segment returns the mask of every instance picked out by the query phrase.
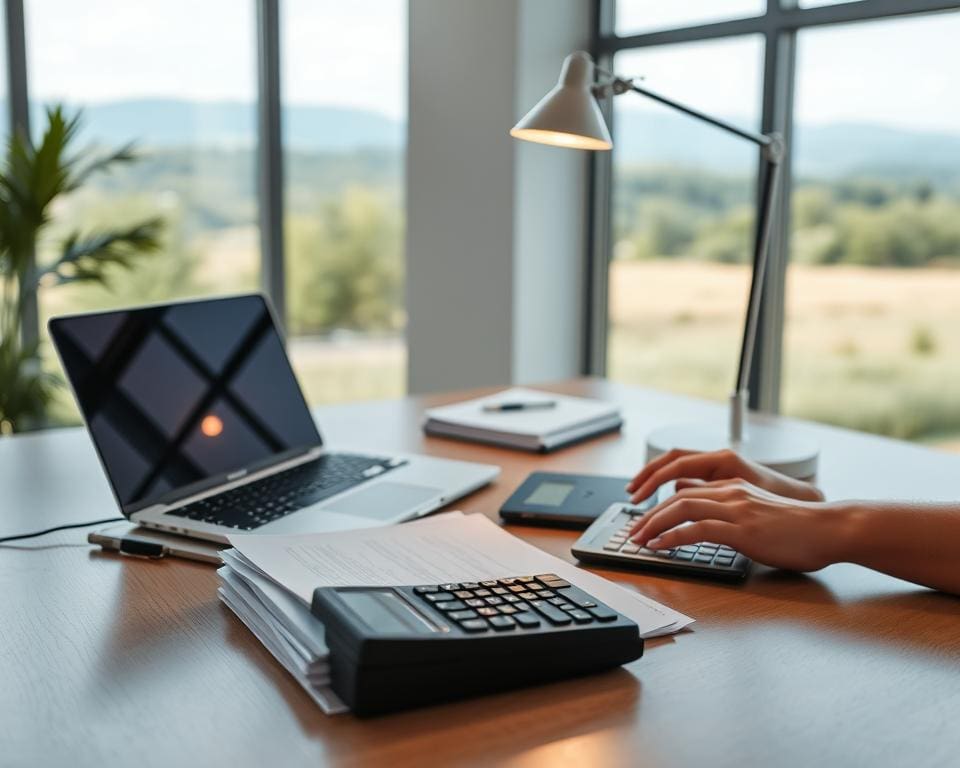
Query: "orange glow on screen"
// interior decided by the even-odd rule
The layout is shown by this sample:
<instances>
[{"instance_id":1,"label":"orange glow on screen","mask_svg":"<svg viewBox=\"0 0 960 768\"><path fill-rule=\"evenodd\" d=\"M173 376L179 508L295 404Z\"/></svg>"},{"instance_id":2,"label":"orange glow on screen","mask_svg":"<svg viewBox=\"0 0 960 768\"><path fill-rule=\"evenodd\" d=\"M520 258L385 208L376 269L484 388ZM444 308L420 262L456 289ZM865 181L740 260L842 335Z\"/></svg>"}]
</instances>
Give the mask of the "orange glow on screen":
<instances>
[{"instance_id":1,"label":"orange glow on screen","mask_svg":"<svg viewBox=\"0 0 960 768\"><path fill-rule=\"evenodd\" d=\"M215 437L221 434L223 430L223 421L218 417L211 414L203 418L200 427L202 434L208 437Z\"/></svg>"}]
</instances>

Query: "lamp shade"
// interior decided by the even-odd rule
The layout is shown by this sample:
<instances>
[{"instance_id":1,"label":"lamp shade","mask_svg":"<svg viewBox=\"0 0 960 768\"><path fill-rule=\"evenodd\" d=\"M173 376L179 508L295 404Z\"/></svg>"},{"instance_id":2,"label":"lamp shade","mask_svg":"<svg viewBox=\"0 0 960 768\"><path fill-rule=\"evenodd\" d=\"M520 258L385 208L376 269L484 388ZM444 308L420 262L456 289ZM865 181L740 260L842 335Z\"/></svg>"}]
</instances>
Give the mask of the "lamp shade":
<instances>
[{"instance_id":1,"label":"lamp shade","mask_svg":"<svg viewBox=\"0 0 960 768\"><path fill-rule=\"evenodd\" d=\"M611 138L603 117L592 91L594 80L594 62L588 53L580 51L568 55L564 61L558 84L525 115L510 132L514 138L563 147L593 150L609 150L613 147Z\"/></svg>"}]
</instances>

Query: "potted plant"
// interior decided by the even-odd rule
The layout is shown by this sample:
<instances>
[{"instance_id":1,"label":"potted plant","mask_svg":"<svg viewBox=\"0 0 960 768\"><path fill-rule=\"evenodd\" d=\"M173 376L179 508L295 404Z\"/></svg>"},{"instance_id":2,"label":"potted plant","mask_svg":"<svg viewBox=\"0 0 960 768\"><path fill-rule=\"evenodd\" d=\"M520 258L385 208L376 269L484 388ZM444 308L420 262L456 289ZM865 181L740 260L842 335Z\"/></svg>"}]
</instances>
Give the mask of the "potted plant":
<instances>
[{"instance_id":1,"label":"potted plant","mask_svg":"<svg viewBox=\"0 0 960 768\"><path fill-rule=\"evenodd\" d=\"M84 282L107 284L111 267L129 268L137 257L159 250L162 222L158 219L145 220L128 227L84 234L75 232L67 236L45 263L37 260L37 238L51 222L51 209L55 201L81 187L92 175L136 159L131 146L88 159L70 154L81 116L67 118L61 106L47 109L45 131L36 147L26 137L15 133L10 139L0 173L0 435L43 425L47 407L61 383L58 376L43 370L39 341L23 339L24 314L36 311L38 289L42 282L45 287Z\"/></svg>"}]
</instances>

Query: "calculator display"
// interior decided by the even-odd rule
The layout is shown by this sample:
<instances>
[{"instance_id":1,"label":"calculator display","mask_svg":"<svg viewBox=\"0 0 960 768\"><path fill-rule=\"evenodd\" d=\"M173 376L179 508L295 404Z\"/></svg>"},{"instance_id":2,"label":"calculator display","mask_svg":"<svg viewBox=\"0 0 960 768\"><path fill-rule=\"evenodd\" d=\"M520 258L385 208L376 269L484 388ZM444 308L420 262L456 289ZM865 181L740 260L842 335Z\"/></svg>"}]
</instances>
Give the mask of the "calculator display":
<instances>
[{"instance_id":1,"label":"calculator display","mask_svg":"<svg viewBox=\"0 0 960 768\"><path fill-rule=\"evenodd\" d=\"M524 501L525 504L554 507L561 507L576 486L572 484L546 481L539 484L535 490Z\"/></svg>"},{"instance_id":2,"label":"calculator display","mask_svg":"<svg viewBox=\"0 0 960 768\"><path fill-rule=\"evenodd\" d=\"M373 630L383 634L429 634L441 631L439 627L405 601L392 589L373 589L363 590L343 589L337 591L338 596L357 617Z\"/></svg>"}]
</instances>

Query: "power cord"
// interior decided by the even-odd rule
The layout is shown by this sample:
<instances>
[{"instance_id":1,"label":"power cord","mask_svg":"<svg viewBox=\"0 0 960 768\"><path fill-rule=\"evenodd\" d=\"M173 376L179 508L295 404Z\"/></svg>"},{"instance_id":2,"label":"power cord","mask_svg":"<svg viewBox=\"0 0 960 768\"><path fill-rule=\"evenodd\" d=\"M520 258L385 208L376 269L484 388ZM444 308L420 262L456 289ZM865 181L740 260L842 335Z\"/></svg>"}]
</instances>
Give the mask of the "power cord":
<instances>
[{"instance_id":1,"label":"power cord","mask_svg":"<svg viewBox=\"0 0 960 768\"><path fill-rule=\"evenodd\" d=\"M0 538L0 543L15 541L39 537L52 533L65 530L88 527L96 525L125 521L127 518L120 517L116 517L79 523L58 526L31 533L17 535Z\"/></svg>"}]
</instances>

